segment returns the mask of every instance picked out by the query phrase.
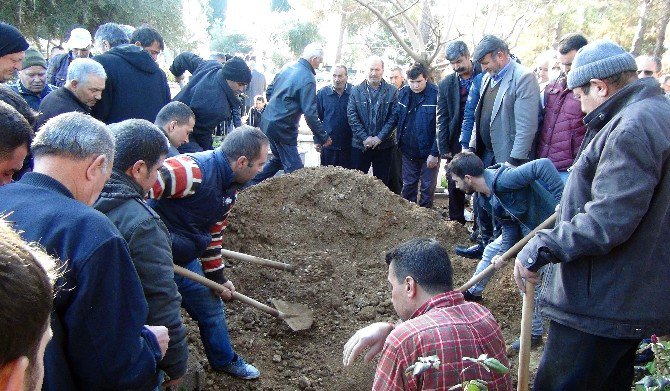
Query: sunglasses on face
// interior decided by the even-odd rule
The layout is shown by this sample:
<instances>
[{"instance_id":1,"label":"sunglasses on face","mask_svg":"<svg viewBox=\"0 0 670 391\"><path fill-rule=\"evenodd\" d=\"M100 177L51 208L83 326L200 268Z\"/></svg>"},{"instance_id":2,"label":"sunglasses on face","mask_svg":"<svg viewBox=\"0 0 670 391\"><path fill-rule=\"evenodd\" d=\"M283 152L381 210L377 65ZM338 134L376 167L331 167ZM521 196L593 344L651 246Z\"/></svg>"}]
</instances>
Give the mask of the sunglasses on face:
<instances>
[{"instance_id":1,"label":"sunglasses on face","mask_svg":"<svg viewBox=\"0 0 670 391\"><path fill-rule=\"evenodd\" d=\"M638 70L637 73L639 76L642 73L644 73L645 76L652 76L654 72L655 71L647 70Z\"/></svg>"}]
</instances>

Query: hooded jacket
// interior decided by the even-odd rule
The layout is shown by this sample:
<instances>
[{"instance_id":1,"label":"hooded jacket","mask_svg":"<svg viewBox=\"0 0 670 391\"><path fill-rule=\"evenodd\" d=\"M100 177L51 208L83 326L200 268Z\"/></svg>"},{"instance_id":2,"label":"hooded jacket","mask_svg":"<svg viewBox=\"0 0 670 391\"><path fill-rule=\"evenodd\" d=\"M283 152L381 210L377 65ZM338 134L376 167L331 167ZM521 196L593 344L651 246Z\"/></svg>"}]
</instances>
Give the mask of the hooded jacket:
<instances>
[{"instance_id":1,"label":"hooded jacket","mask_svg":"<svg viewBox=\"0 0 670 391\"><path fill-rule=\"evenodd\" d=\"M173 265L169 233L159 216L145 203L141 187L123 172L115 168L94 206L94 208L106 215L119 230L128 244L132 261L137 271L149 309L146 324L167 326L170 338L167 353L158 365L172 379L180 378L186 373L188 352L185 327L182 322L180 310L181 298L174 280Z\"/></svg>"},{"instance_id":2,"label":"hooded jacket","mask_svg":"<svg viewBox=\"0 0 670 391\"><path fill-rule=\"evenodd\" d=\"M104 66L107 77L101 100L93 108L92 115L107 124L114 123L133 118L144 119L154 123L157 114L163 106L170 102L170 91L165 73L145 50L135 45L125 44L113 48L105 53L93 58Z\"/></svg>"},{"instance_id":3,"label":"hooded jacket","mask_svg":"<svg viewBox=\"0 0 670 391\"><path fill-rule=\"evenodd\" d=\"M587 128L586 136L566 184L560 205L558 221L553 229L539 231L516 257L530 270L535 270L550 260L557 263L544 278L546 282L540 294L543 314L558 323L593 335L619 339L641 339L652 334L663 335L670 333L670 291L667 287L667 277L670 273L668 246L670 240L670 191L670 103L654 78L637 80L625 86L584 118ZM551 254L550 259L538 255L540 249Z\"/></svg>"}]
</instances>

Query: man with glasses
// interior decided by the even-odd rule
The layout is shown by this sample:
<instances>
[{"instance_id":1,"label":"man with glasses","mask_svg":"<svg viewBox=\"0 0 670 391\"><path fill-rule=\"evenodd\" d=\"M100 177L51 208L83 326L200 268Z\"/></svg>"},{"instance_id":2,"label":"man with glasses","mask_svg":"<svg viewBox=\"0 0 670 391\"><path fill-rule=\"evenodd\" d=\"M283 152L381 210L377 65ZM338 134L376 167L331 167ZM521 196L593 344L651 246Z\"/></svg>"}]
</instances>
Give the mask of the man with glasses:
<instances>
[{"instance_id":1,"label":"man with glasses","mask_svg":"<svg viewBox=\"0 0 670 391\"><path fill-rule=\"evenodd\" d=\"M659 79L662 66L660 58L655 56L645 55L637 56L635 60L637 66L637 70L638 78L642 78L653 77Z\"/></svg>"}]
</instances>

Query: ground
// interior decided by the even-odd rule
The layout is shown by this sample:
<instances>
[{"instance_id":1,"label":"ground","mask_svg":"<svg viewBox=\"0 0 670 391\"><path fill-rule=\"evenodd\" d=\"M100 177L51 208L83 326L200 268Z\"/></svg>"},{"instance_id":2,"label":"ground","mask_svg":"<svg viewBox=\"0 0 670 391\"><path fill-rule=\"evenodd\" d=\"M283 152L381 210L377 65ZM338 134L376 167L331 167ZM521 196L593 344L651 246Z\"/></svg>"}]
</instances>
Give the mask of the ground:
<instances>
[{"instance_id":1,"label":"ground","mask_svg":"<svg viewBox=\"0 0 670 391\"><path fill-rule=\"evenodd\" d=\"M226 276L233 281L239 291L269 305L272 298L305 304L314 311L314 323L310 330L293 333L286 323L238 302L226 303L226 309L231 337L237 352L260 369L262 378L252 381L236 380L227 375L211 371L204 355L195 324L187 317L192 358L205 369L202 390L370 390L376 361L369 364L358 363L345 369L342 365L342 348L349 337L358 329L374 321L393 321L397 319L390 301L384 252L405 240L421 236L436 238L450 251L457 287L470 278L477 262L453 255L453 245L468 243L468 230L460 224L446 221L442 214L446 201L437 201L435 209L421 208L388 191L382 183L370 176L338 168L305 168L292 174L272 179L241 192L229 220L229 226L224 234L224 248L293 264L298 270L294 273L256 266L245 262L226 259ZM521 298L511 280L511 264L496 273L485 293L483 304L491 310L502 329L508 344L518 336L521 316ZM531 372L535 369L541 351L532 351ZM517 368L515 357L510 360L515 380Z\"/></svg>"}]
</instances>

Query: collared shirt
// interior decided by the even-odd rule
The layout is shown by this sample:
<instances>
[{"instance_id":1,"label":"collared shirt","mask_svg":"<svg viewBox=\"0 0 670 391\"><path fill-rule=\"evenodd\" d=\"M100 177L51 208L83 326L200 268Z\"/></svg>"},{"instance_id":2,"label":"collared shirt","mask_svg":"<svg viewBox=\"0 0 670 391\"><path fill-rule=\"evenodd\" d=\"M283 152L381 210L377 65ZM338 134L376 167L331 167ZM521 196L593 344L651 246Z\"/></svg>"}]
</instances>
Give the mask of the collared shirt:
<instances>
[{"instance_id":1,"label":"collared shirt","mask_svg":"<svg viewBox=\"0 0 670 391\"><path fill-rule=\"evenodd\" d=\"M50 84L46 84L44 88L39 95L27 89L18 79L15 84L8 85L11 89L21 95L21 96L28 104L33 110L37 112L39 111L39 107L43 99L50 93L59 87Z\"/></svg>"},{"instance_id":2,"label":"collared shirt","mask_svg":"<svg viewBox=\"0 0 670 391\"><path fill-rule=\"evenodd\" d=\"M466 302L460 292L452 291L434 296L425 303L406 321L397 326L386 339L381 358L377 367L373 390L418 390L418 377L407 376L404 371L411 365L417 362L419 357L437 355L441 363L438 369L430 369L422 374L422 390L445 390L468 379L480 379L486 381L489 390L512 390L511 376L487 372L480 366L463 360L463 356L475 358L482 354L495 358L505 365L509 367L505 352L505 344L500 328L489 311L476 303Z\"/></svg>"},{"instance_id":3,"label":"collared shirt","mask_svg":"<svg viewBox=\"0 0 670 391\"><path fill-rule=\"evenodd\" d=\"M514 60L514 59L510 57L508 63L496 74L491 77L491 81L490 86L492 87L499 83L505 75L511 66L511 65Z\"/></svg>"}]
</instances>

